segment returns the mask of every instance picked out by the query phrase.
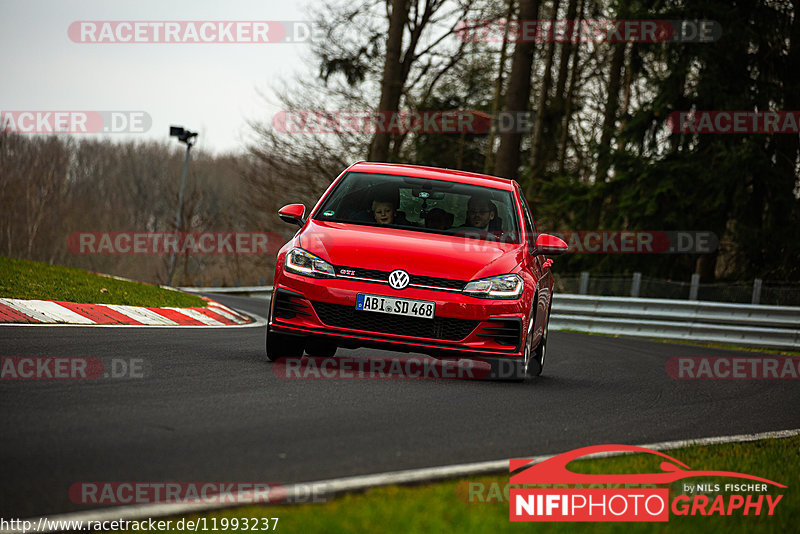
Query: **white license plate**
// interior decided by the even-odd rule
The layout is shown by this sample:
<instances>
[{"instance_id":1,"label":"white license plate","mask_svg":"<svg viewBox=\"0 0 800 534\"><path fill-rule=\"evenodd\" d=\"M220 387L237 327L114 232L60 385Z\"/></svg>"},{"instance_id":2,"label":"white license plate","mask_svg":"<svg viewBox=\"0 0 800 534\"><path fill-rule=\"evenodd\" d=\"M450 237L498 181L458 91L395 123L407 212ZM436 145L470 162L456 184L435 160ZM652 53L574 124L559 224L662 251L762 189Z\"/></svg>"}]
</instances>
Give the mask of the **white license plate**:
<instances>
[{"instance_id":1,"label":"white license plate","mask_svg":"<svg viewBox=\"0 0 800 534\"><path fill-rule=\"evenodd\" d=\"M398 315L433 319L435 310L435 302L416 300L358 293L356 303L356 310L363 311L370 311Z\"/></svg>"}]
</instances>

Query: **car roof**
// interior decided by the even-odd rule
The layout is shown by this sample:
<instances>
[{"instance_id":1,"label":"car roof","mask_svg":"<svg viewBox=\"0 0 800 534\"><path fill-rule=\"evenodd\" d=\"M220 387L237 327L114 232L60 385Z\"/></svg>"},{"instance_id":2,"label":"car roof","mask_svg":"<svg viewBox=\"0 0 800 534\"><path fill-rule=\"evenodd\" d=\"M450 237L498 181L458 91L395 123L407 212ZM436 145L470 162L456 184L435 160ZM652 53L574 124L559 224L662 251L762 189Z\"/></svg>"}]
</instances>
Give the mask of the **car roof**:
<instances>
[{"instance_id":1,"label":"car roof","mask_svg":"<svg viewBox=\"0 0 800 534\"><path fill-rule=\"evenodd\" d=\"M487 175L456 170L422 166L371 162L359 162L352 165L348 170L354 172L366 172L378 174L387 174L447 181L513 191L514 187L513 180L506 179Z\"/></svg>"}]
</instances>

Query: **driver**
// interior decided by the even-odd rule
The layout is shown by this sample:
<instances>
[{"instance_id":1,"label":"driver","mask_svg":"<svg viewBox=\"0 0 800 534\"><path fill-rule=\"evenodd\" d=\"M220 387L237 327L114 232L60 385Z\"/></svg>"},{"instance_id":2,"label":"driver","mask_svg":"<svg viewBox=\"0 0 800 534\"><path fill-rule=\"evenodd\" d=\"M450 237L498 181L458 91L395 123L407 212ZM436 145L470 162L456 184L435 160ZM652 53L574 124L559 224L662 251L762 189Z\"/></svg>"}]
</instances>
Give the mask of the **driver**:
<instances>
[{"instance_id":1,"label":"driver","mask_svg":"<svg viewBox=\"0 0 800 534\"><path fill-rule=\"evenodd\" d=\"M483 230L488 231L491 221L495 218L496 208L490 200L488 196L480 195L474 195L469 199L467 207L467 226L477 228Z\"/></svg>"}]
</instances>

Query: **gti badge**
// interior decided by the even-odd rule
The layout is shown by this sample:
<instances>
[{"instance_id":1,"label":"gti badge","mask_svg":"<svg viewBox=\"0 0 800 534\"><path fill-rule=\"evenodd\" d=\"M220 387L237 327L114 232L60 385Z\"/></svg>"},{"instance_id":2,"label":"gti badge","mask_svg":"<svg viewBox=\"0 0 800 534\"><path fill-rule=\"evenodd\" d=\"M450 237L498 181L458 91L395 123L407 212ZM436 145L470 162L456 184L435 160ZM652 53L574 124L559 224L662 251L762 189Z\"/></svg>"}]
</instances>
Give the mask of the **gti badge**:
<instances>
[{"instance_id":1,"label":"gti badge","mask_svg":"<svg viewBox=\"0 0 800 534\"><path fill-rule=\"evenodd\" d=\"M392 288L397 290L401 290L407 287L410 281L410 276L405 270L398 269L391 272L389 276L389 284Z\"/></svg>"}]
</instances>

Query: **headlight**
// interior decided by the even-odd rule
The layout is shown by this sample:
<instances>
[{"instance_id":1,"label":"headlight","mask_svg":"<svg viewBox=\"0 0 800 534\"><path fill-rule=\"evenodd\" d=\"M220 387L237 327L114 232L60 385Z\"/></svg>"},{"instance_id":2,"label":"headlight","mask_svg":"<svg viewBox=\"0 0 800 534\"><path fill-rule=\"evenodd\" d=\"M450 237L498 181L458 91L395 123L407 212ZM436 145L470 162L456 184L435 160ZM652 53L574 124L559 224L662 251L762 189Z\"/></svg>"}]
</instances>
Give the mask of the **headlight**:
<instances>
[{"instance_id":1,"label":"headlight","mask_svg":"<svg viewBox=\"0 0 800 534\"><path fill-rule=\"evenodd\" d=\"M335 273L332 265L316 256L300 248L293 248L285 255L285 269L293 273L317 278L328 277L335 277Z\"/></svg>"},{"instance_id":2,"label":"headlight","mask_svg":"<svg viewBox=\"0 0 800 534\"><path fill-rule=\"evenodd\" d=\"M521 296L524 286L524 281L518 274L507 274L473 281L469 282L463 290L463 293L475 297L491 299L515 299Z\"/></svg>"}]
</instances>

